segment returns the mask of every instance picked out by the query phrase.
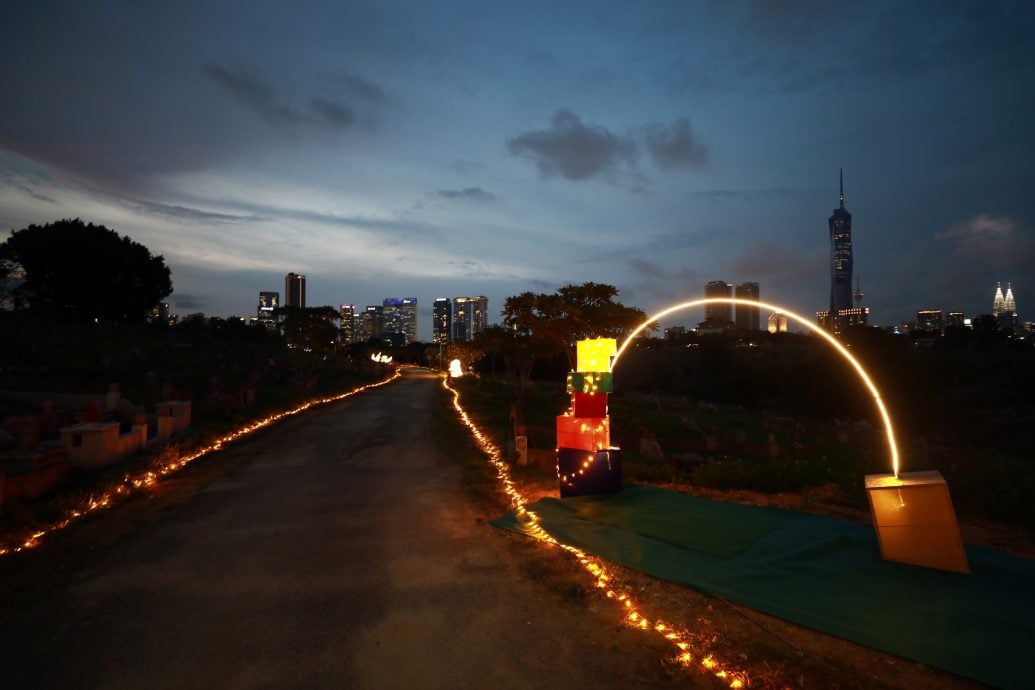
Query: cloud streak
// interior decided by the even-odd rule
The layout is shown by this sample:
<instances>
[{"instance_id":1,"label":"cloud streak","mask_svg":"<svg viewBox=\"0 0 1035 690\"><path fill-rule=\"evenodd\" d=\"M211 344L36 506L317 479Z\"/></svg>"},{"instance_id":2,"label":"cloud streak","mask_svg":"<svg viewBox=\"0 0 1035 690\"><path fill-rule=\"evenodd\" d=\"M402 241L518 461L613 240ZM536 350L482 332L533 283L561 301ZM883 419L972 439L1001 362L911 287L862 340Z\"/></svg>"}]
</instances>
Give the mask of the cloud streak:
<instances>
[{"instance_id":1,"label":"cloud streak","mask_svg":"<svg viewBox=\"0 0 1035 690\"><path fill-rule=\"evenodd\" d=\"M455 190L441 190L434 192L431 196L442 199L461 201L472 201L486 203L490 203L495 201L497 197L479 186Z\"/></svg>"}]
</instances>

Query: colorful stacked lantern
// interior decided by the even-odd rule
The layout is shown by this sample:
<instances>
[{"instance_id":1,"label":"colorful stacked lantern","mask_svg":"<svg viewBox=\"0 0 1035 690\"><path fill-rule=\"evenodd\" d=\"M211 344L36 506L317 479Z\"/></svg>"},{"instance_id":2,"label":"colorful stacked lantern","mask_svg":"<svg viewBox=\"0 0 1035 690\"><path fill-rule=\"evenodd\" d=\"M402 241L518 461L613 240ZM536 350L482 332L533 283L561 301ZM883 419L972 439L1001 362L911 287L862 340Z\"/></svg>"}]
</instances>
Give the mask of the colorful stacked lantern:
<instances>
[{"instance_id":1,"label":"colorful stacked lantern","mask_svg":"<svg viewBox=\"0 0 1035 690\"><path fill-rule=\"evenodd\" d=\"M557 463L561 497L597 494L612 494L621 490L621 468L618 449L610 446L610 421L607 410L608 393L613 392L612 360L617 352L616 340L605 338L578 341L576 371L568 373L567 390L571 395L571 409L565 414L557 417Z\"/></svg>"}]
</instances>

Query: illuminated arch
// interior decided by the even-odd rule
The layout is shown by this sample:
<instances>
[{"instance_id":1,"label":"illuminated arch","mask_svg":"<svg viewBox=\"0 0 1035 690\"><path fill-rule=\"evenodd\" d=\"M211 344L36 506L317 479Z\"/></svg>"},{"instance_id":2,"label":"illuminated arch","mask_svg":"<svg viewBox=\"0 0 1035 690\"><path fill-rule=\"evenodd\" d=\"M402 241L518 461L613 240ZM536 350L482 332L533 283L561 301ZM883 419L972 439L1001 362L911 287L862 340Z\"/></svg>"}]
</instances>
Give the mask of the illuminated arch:
<instances>
[{"instance_id":1,"label":"illuminated arch","mask_svg":"<svg viewBox=\"0 0 1035 690\"><path fill-rule=\"evenodd\" d=\"M675 312L702 305L719 303L737 305L746 305L784 314L796 322L810 329L822 337L840 353L852 366L871 393L884 424L891 457L892 470L896 479L899 474L899 456L892 423L879 391L863 367L852 355L834 336L805 318L781 307L758 301L735 298L705 298L682 303L665 309L652 315L635 329L621 344L611 365L612 371L624 352L629 346L633 339L653 323L662 319Z\"/></svg>"}]
</instances>

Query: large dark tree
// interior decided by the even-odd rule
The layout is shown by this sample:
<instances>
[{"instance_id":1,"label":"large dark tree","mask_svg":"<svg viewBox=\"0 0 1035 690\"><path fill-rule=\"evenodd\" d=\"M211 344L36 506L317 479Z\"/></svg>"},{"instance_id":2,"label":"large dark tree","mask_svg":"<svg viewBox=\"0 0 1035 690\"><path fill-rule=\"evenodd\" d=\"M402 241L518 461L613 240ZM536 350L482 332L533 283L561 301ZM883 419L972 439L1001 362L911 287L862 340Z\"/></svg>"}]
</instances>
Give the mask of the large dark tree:
<instances>
[{"instance_id":1,"label":"large dark tree","mask_svg":"<svg viewBox=\"0 0 1035 690\"><path fill-rule=\"evenodd\" d=\"M15 307L45 317L81 321L141 322L161 300L172 292L170 272L162 256L153 256L146 247L103 226L67 219L40 226L32 225L14 232L0 247L0 263L7 262L20 266L25 271L24 282L13 292Z\"/></svg>"},{"instance_id":2,"label":"large dark tree","mask_svg":"<svg viewBox=\"0 0 1035 690\"><path fill-rule=\"evenodd\" d=\"M577 340L599 337L612 337L620 340L646 319L646 314L635 307L628 307L614 300L619 290L612 285L587 282L580 285L566 285L553 294L536 294L528 292L507 298L503 312L505 326L560 348L568 355L570 368L575 369Z\"/></svg>"}]
</instances>

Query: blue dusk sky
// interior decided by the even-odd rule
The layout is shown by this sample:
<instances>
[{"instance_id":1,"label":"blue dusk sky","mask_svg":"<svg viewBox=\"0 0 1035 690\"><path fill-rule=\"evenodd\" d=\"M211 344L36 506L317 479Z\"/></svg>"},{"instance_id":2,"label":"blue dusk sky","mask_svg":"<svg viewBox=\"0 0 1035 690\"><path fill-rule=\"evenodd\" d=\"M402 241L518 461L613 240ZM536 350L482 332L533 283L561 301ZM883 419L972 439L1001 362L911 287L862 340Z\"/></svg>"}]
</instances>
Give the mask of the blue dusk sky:
<instances>
[{"instance_id":1,"label":"blue dusk sky","mask_svg":"<svg viewBox=\"0 0 1035 690\"><path fill-rule=\"evenodd\" d=\"M811 315L829 301L828 218L838 203L838 170L844 168L845 204L854 219L855 272L877 325L909 320L923 307L988 314L997 281L1012 283L1022 320L1035 314L1035 2L839 2L799 0L611 3L595 2L140 2L6 2L0 25L0 240L23 226L74 217L106 225L162 254L173 272L172 312L254 316L259 290L282 290L287 271L308 275L308 305L379 304L386 297L419 297L422 339L429 339L433 298L485 294L495 317L507 296L589 281L615 284L623 302L649 311L701 295L707 281L759 282L762 298ZM693 325L703 315L689 312L671 322Z\"/></svg>"}]
</instances>

